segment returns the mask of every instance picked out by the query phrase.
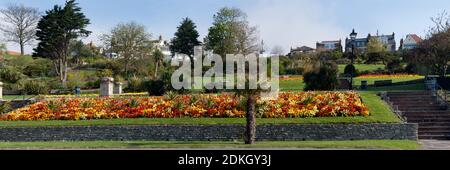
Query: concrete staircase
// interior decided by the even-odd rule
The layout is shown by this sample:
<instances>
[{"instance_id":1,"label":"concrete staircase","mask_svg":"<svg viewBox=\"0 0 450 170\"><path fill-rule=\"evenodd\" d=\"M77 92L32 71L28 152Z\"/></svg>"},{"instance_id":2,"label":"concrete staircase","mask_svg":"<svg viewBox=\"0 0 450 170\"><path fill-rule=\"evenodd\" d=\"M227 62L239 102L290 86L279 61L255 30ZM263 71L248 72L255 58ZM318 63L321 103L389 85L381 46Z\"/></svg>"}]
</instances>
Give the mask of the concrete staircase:
<instances>
[{"instance_id":1,"label":"concrete staircase","mask_svg":"<svg viewBox=\"0 0 450 170\"><path fill-rule=\"evenodd\" d=\"M390 104L393 109L400 112L404 119L405 118L408 123L418 123L419 127L418 132L419 139L450 140L450 111L445 108L443 104L438 102L438 97L434 96L433 93L426 91L417 91L415 92L389 92L386 94L387 100Z\"/></svg>"}]
</instances>

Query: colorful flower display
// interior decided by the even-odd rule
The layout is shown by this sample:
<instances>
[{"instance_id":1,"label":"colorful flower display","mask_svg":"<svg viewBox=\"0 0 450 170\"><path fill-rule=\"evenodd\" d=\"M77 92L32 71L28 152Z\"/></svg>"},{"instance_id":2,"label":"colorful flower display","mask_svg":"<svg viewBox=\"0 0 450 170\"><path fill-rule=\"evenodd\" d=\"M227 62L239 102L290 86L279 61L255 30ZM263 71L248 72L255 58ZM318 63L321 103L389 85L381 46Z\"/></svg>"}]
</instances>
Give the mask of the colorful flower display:
<instances>
[{"instance_id":1,"label":"colorful flower display","mask_svg":"<svg viewBox=\"0 0 450 170\"><path fill-rule=\"evenodd\" d=\"M24 120L78 120L101 119L130 118L170 118L191 117L198 118L202 117L217 118L241 118L245 117L245 100L232 94L225 94L184 95L169 99L171 97L145 97L123 98L63 98L55 100L45 100L9 113L1 116L1 120L13 121ZM291 118L314 117L355 116L368 116L369 112L362 102L357 93L351 92L301 92L299 93L280 93L278 100L266 101L258 100L257 104L258 110L257 117L266 118Z\"/></svg>"},{"instance_id":2,"label":"colorful flower display","mask_svg":"<svg viewBox=\"0 0 450 170\"><path fill-rule=\"evenodd\" d=\"M68 98L85 97L99 97L99 94L84 94L76 95L72 94L69 94L65 95L40 95L41 98L49 99L56 98ZM120 96L124 97L129 96L146 96L149 94L145 92L143 93L129 93L117 94L114 96Z\"/></svg>"},{"instance_id":3,"label":"colorful flower display","mask_svg":"<svg viewBox=\"0 0 450 170\"><path fill-rule=\"evenodd\" d=\"M366 74L368 75L362 75L357 77L360 78L419 78L417 79L422 78L424 77L419 75L413 74Z\"/></svg>"},{"instance_id":4,"label":"colorful flower display","mask_svg":"<svg viewBox=\"0 0 450 170\"><path fill-rule=\"evenodd\" d=\"M280 76L280 81L299 81L303 80L303 76L282 76L281 78Z\"/></svg>"}]
</instances>

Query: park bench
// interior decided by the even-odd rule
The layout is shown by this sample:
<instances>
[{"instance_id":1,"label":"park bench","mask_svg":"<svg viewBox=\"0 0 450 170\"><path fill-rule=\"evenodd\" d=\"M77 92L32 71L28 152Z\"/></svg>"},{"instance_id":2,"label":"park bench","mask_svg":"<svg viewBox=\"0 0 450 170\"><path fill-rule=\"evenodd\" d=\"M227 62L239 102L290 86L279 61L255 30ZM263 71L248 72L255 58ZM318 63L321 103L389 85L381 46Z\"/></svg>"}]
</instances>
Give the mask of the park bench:
<instances>
[{"instance_id":1,"label":"park bench","mask_svg":"<svg viewBox=\"0 0 450 170\"><path fill-rule=\"evenodd\" d=\"M51 90L50 93L52 95L64 95L70 94L74 93L70 90Z\"/></svg>"},{"instance_id":2,"label":"park bench","mask_svg":"<svg viewBox=\"0 0 450 170\"><path fill-rule=\"evenodd\" d=\"M392 84L392 80L378 80L380 81L375 81L374 84L375 87L386 86L391 86Z\"/></svg>"}]
</instances>

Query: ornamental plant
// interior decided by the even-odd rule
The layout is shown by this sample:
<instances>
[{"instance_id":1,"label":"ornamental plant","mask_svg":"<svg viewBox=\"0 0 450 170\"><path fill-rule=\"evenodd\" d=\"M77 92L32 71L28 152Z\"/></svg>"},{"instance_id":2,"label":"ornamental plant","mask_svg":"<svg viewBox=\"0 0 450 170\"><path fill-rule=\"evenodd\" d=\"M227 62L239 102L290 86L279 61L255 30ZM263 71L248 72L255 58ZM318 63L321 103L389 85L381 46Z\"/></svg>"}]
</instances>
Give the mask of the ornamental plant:
<instances>
[{"instance_id":1,"label":"ornamental plant","mask_svg":"<svg viewBox=\"0 0 450 170\"><path fill-rule=\"evenodd\" d=\"M230 93L223 93L221 94L183 95L159 97L130 97L108 98L94 97L96 98L64 98L45 100L8 113L1 116L0 120L14 121L45 120L80 120L103 119L134 118L179 118L183 117L202 118L244 118L246 115L246 107L240 107L242 101L246 101L245 97L240 97ZM256 116L262 118L295 118L318 117L338 117L361 116L370 116L369 111L356 92L296 92L294 93L281 93L277 100L264 101L257 98L257 105Z\"/></svg>"}]
</instances>

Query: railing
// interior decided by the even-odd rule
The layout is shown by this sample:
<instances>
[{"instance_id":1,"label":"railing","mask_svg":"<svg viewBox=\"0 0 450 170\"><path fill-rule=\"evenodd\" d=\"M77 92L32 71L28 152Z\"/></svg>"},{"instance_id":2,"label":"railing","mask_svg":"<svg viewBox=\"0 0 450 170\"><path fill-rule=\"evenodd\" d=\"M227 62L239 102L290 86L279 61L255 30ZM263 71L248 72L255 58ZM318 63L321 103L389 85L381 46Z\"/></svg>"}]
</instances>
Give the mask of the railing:
<instances>
[{"instance_id":1,"label":"railing","mask_svg":"<svg viewBox=\"0 0 450 170\"><path fill-rule=\"evenodd\" d=\"M443 88L438 84L436 84L436 87L433 92L436 97L439 104L441 106L445 108L445 110L448 109L449 104L448 103L448 91Z\"/></svg>"},{"instance_id":2,"label":"railing","mask_svg":"<svg viewBox=\"0 0 450 170\"><path fill-rule=\"evenodd\" d=\"M382 92L380 95L380 96L382 99L383 100L388 104L391 111L403 122L407 122L407 118L405 116L402 111L399 110L399 107L392 102L390 100L389 95L388 97L387 92Z\"/></svg>"}]
</instances>

